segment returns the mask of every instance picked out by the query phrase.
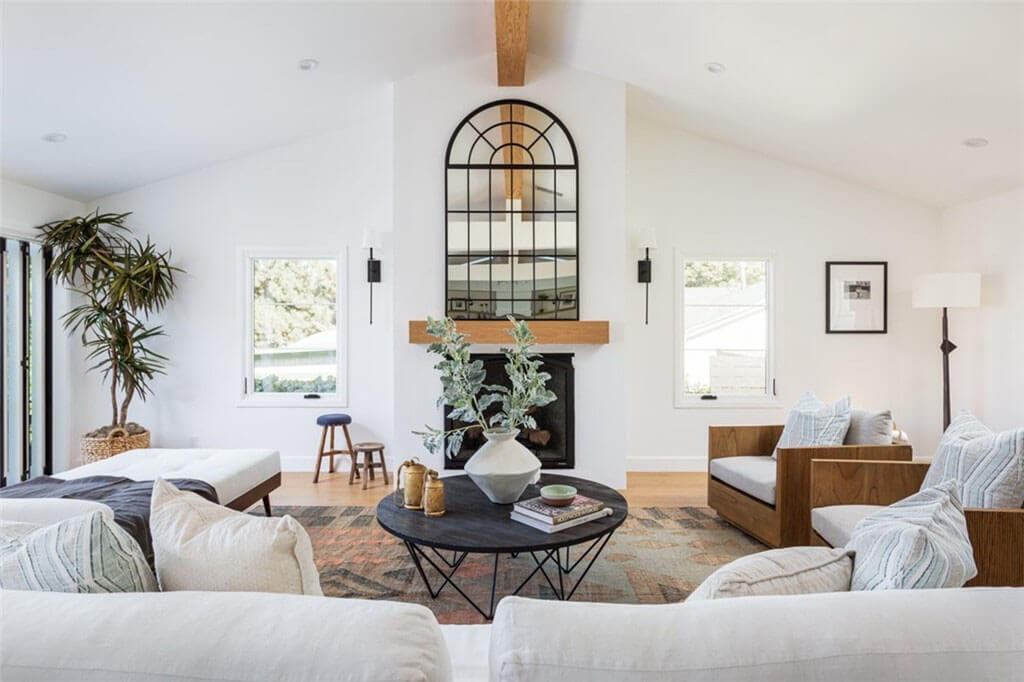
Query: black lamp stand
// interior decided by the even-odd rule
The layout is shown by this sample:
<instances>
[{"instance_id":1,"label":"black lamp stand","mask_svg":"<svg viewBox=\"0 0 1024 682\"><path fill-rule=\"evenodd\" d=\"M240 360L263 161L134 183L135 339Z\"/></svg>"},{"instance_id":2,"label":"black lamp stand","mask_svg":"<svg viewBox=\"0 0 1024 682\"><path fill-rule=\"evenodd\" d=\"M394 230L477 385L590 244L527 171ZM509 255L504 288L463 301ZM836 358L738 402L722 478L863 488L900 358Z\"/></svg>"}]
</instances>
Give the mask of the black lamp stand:
<instances>
[{"instance_id":1,"label":"black lamp stand","mask_svg":"<svg viewBox=\"0 0 1024 682\"><path fill-rule=\"evenodd\" d=\"M958 347L949 340L948 325L948 309L943 306L942 325L942 335L943 339L940 347L943 357L943 430L947 429L951 421L950 394L949 365L949 355Z\"/></svg>"},{"instance_id":2,"label":"black lamp stand","mask_svg":"<svg viewBox=\"0 0 1024 682\"><path fill-rule=\"evenodd\" d=\"M645 283L645 325L649 323L649 285L652 280L652 262L649 255L650 248L644 248L645 253L644 258L638 261L638 283Z\"/></svg>"}]
</instances>

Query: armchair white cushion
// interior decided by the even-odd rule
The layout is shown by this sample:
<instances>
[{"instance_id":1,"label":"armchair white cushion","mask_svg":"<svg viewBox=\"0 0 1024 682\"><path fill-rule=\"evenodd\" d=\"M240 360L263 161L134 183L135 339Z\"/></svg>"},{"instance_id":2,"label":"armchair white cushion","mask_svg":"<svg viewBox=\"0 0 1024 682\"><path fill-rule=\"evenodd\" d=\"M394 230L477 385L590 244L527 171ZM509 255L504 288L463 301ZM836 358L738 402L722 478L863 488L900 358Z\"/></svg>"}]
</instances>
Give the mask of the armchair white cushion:
<instances>
[{"instance_id":1,"label":"armchair white cushion","mask_svg":"<svg viewBox=\"0 0 1024 682\"><path fill-rule=\"evenodd\" d=\"M850 539L857 524L863 519L875 512L885 508L879 505L833 505L811 509L811 523L813 530L833 547L844 547Z\"/></svg>"},{"instance_id":2,"label":"armchair white cushion","mask_svg":"<svg viewBox=\"0 0 1024 682\"><path fill-rule=\"evenodd\" d=\"M775 505L776 496L777 460L770 456L736 456L711 459L709 469L711 476L768 504Z\"/></svg>"}]
</instances>

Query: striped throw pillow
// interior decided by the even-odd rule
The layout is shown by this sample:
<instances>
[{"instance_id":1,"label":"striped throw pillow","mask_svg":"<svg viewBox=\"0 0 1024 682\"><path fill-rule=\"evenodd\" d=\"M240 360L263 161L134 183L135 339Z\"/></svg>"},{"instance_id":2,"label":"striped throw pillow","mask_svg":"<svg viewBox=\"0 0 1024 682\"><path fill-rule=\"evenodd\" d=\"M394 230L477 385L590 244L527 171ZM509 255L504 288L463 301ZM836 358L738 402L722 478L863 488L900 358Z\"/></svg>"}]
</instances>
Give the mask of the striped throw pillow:
<instances>
[{"instance_id":1,"label":"striped throw pillow","mask_svg":"<svg viewBox=\"0 0 1024 682\"><path fill-rule=\"evenodd\" d=\"M928 488L862 519L854 529L846 549L855 551L851 590L958 588L978 574L967 532L966 521L955 481L946 481L934 487Z\"/></svg>"},{"instance_id":2,"label":"striped throw pillow","mask_svg":"<svg viewBox=\"0 0 1024 682\"><path fill-rule=\"evenodd\" d=\"M157 591L156 580L137 542L124 530L100 511L94 511L45 526L16 522L0 522L0 589L84 593Z\"/></svg>"},{"instance_id":3,"label":"striped throw pillow","mask_svg":"<svg viewBox=\"0 0 1024 682\"><path fill-rule=\"evenodd\" d=\"M788 416L783 432L771 456L776 457L779 448L796 447L842 445L850 425L851 416L850 397L843 398L830 405L821 401L811 392L806 392L801 397Z\"/></svg>"},{"instance_id":4,"label":"striped throw pillow","mask_svg":"<svg viewBox=\"0 0 1024 682\"><path fill-rule=\"evenodd\" d=\"M954 419L944 434L923 483L922 488L934 486L946 480L954 480L959 483L964 507L988 508L1019 508L1024 506L1024 428L995 433L969 412L964 411Z\"/></svg>"}]
</instances>

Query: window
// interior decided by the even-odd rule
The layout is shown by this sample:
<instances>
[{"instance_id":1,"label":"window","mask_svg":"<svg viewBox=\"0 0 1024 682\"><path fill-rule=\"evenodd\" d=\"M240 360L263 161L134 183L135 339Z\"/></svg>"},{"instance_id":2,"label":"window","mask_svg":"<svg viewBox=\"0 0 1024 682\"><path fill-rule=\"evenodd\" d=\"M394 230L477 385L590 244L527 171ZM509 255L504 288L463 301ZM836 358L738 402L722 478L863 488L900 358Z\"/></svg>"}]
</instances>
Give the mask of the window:
<instances>
[{"instance_id":1,"label":"window","mask_svg":"<svg viewBox=\"0 0 1024 682\"><path fill-rule=\"evenodd\" d=\"M509 315L529 319L579 320L578 287L578 229L577 152L570 133L554 114L530 102L508 99L484 104L464 118L450 138L446 158L446 314L457 320L504 319Z\"/></svg>"},{"instance_id":2,"label":"window","mask_svg":"<svg viewBox=\"0 0 1024 682\"><path fill-rule=\"evenodd\" d=\"M676 265L679 296L677 334L678 369L676 381L676 406L767 403L774 398L773 355L772 341L773 325L772 262L766 259L696 259L677 257Z\"/></svg>"},{"instance_id":3,"label":"window","mask_svg":"<svg viewBox=\"0 0 1024 682\"><path fill-rule=\"evenodd\" d=\"M336 404L345 402L343 323L339 282L345 281L341 275L343 259L298 253L284 254L275 252L266 254L246 253L246 371L243 388L248 404L305 404L326 399Z\"/></svg>"}]
</instances>

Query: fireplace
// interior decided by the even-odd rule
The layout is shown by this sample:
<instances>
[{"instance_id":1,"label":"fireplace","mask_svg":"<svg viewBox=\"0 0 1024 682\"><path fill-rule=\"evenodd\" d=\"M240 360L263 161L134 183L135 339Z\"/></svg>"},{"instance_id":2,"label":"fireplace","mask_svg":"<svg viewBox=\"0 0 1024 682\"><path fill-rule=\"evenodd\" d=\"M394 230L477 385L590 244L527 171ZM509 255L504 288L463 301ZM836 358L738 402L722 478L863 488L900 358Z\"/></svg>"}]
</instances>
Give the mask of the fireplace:
<instances>
[{"instance_id":1,"label":"fireplace","mask_svg":"<svg viewBox=\"0 0 1024 682\"><path fill-rule=\"evenodd\" d=\"M520 433L518 440L536 455L545 469L573 468L574 464L574 372L572 353L552 353L542 355L543 364L541 369L551 375L547 387L557 395L557 400L550 404L536 409L532 414L537 423L537 429ZM465 463L485 441L479 428L467 430L460 452L453 457L445 457L445 469L462 469ZM506 360L503 354L488 354L473 354L472 359L482 361L487 375L484 384L510 385L504 368ZM444 430L449 430L461 425L452 421L448 416L450 409L445 407ZM495 405L485 411L487 417L499 410L499 406Z\"/></svg>"}]
</instances>

